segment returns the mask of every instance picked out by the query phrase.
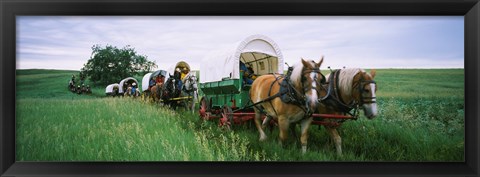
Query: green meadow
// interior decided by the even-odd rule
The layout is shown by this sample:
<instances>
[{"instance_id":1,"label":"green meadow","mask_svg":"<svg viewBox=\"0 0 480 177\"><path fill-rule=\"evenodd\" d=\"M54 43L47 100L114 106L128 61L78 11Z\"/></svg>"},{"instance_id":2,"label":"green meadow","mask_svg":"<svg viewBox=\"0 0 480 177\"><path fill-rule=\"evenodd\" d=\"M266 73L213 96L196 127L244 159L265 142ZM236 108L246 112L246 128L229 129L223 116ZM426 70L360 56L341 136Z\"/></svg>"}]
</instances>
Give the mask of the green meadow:
<instances>
[{"instance_id":1,"label":"green meadow","mask_svg":"<svg viewBox=\"0 0 480 177\"><path fill-rule=\"evenodd\" d=\"M264 142L259 142L257 130L252 123L233 127L231 131L219 129L216 121L202 121L197 114L181 110L175 111L157 104L144 102L140 99L116 97L105 97L105 86L92 87L92 95L79 95L67 91L67 84L72 74L78 74L78 71L42 70L17 70L16 83L16 161L23 161L360 161L429 162L464 161L464 69L379 69L375 79L378 88L377 95L379 114L374 120L367 120L363 115L357 120L346 121L338 130L342 137L343 156L337 156L333 143L324 128L316 125L311 127L307 154L301 154L299 141L292 136L284 146L278 144L278 130L266 131L269 138ZM141 76L135 77L141 82Z\"/></svg>"}]
</instances>

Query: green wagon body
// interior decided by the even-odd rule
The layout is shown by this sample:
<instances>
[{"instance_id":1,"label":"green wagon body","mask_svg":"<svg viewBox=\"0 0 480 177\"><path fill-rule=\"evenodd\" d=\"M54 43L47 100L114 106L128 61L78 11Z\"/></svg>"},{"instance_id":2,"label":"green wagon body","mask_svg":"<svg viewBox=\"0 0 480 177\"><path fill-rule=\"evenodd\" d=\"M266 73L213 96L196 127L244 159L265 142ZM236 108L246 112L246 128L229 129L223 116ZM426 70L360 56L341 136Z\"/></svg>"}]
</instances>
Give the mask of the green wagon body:
<instances>
[{"instance_id":1,"label":"green wagon body","mask_svg":"<svg viewBox=\"0 0 480 177\"><path fill-rule=\"evenodd\" d=\"M241 108L248 105L250 101L249 95L250 85L242 85L243 76L239 79L226 79L222 81L203 83L200 84L200 89L203 91L204 95L208 97L212 107L218 109L226 105L235 108L239 107Z\"/></svg>"},{"instance_id":2,"label":"green wagon body","mask_svg":"<svg viewBox=\"0 0 480 177\"><path fill-rule=\"evenodd\" d=\"M238 43L229 50L225 52L219 51L206 57L202 63L200 71L200 79L199 88L204 95L200 100L200 107L199 112L201 118L206 119L220 118L219 125L229 125L253 119L254 113L252 108L243 109L251 103L249 96L251 86L243 83L243 74L240 70L240 62L250 66L256 75L261 75L275 73L283 73L283 57L278 46L270 38L260 35L253 35ZM225 65L218 65L221 63Z\"/></svg>"}]
</instances>

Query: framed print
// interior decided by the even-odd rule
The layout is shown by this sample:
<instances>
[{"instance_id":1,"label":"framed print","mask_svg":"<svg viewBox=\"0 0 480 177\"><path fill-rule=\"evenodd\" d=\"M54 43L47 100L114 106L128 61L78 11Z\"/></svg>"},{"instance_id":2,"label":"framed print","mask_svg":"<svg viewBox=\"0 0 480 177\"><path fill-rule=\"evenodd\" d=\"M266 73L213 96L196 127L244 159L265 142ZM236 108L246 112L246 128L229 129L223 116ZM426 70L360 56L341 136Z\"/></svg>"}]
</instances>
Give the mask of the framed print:
<instances>
[{"instance_id":1,"label":"framed print","mask_svg":"<svg viewBox=\"0 0 480 177\"><path fill-rule=\"evenodd\" d=\"M63 175L72 176L106 175L111 176L196 176L200 175L235 176L322 176L391 175L422 176L427 175L478 176L478 48L479 8L478 1L427 1L409 2L392 0L387 2L376 1L350 2L312 1L248 2L136 1L83 2L75 1L2 1L1 94L2 102L0 172L5 176Z\"/></svg>"}]
</instances>

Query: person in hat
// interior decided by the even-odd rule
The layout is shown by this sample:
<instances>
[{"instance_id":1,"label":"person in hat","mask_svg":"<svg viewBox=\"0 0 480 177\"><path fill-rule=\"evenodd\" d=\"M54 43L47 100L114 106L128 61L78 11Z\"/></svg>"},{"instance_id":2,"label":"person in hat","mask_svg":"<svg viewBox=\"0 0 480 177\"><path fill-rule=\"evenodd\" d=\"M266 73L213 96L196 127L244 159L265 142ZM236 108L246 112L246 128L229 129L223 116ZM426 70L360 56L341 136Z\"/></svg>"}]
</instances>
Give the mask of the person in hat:
<instances>
[{"instance_id":1,"label":"person in hat","mask_svg":"<svg viewBox=\"0 0 480 177\"><path fill-rule=\"evenodd\" d=\"M77 94L81 94L82 93L81 86L79 84L77 87Z\"/></svg>"},{"instance_id":2,"label":"person in hat","mask_svg":"<svg viewBox=\"0 0 480 177\"><path fill-rule=\"evenodd\" d=\"M155 78L149 79L149 85L148 90L150 90L152 86L153 87L156 83L156 80L158 76L153 77Z\"/></svg>"},{"instance_id":3,"label":"person in hat","mask_svg":"<svg viewBox=\"0 0 480 177\"><path fill-rule=\"evenodd\" d=\"M165 76L163 75L158 75L156 78L156 84L163 85L163 84L165 81Z\"/></svg>"},{"instance_id":4,"label":"person in hat","mask_svg":"<svg viewBox=\"0 0 480 177\"><path fill-rule=\"evenodd\" d=\"M251 85L253 82L254 78L251 77L255 76L253 74L253 68L251 66L247 67L247 66L244 62L240 61L240 72L243 73L243 83L246 84Z\"/></svg>"},{"instance_id":5,"label":"person in hat","mask_svg":"<svg viewBox=\"0 0 480 177\"><path fill-rule=\"evenodd\" d=\"M86 88L84 84L82 84L81 88L81 92L84 93L86 93Z\"/></svg>"},{"instance_id":6,"label":"person in hat","mask_svg":"<svg viewBox=\"0 0 480 177\"><path fill-rule=\"evenodd\" d=\"M136 91L136 83L134 83L136 82L132 83L131 95L137 96L135 95Z\"/></svg>"},{"instance_id":7,"label":"person in hat","mask_svg":"<svg viewBox=\"0 0 480 177\"><path fill-rule=\"evenodd\" d=\"M73 73L72 76L71 80L75 85L75 75Z\"/></svg>"},{"instance_id":8,"label":"person in hat","mask_svg":"<svg viewBox=\"0 0 480 177\"><path fill-rule=\"evenodd\" d=\"M187 76L189 71L188 70L186 67L183 67L181 70L181 74L180 78L182 81L183 83L186 76Z\"/></svg>"},{"instance_id":9,"label":"person in hat","mask_svg":"<svg viewBox=\"0 0 480 177\"><path fill-rule=\"evenodd\" d=\"M89 85L87 85L86 89L86 93L89 94L93 93L92 92L91 89Z\"/></svg>"}]
</instances>

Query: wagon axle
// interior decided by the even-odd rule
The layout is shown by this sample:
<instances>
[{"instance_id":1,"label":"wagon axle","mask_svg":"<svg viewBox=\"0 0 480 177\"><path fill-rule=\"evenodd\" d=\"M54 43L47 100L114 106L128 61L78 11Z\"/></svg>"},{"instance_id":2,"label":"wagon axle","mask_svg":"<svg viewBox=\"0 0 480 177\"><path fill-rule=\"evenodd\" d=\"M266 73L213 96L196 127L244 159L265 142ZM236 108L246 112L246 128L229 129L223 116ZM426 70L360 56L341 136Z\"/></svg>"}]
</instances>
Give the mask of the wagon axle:
<instances>
[{"instance_id":1,"label":"wagon axle","mask_svg":"<svg viewBox=\"0 0 480 177\"><path fill-rule=\"evenodd\" d=\"M231 107L223 106L221 110L219 109L209 110L212 112L207 112L207 109L201 105L199 110L200 116L203 120L208 120L219 119L218 126L223 128L230 129L234 125L239 125L254 119L255 117L255 112L233 112ZM323 114L313 114L310 116L314 118L311 124L318 125L322 125L332 127L337 127L341 125L341 122L333 121L331 120L345 120L354 119L354 117L347 115ZM274 118L270 124L275 125L277 122ZM267 116L263 115L262 120Z\"/></svg>"}]
</instances>

